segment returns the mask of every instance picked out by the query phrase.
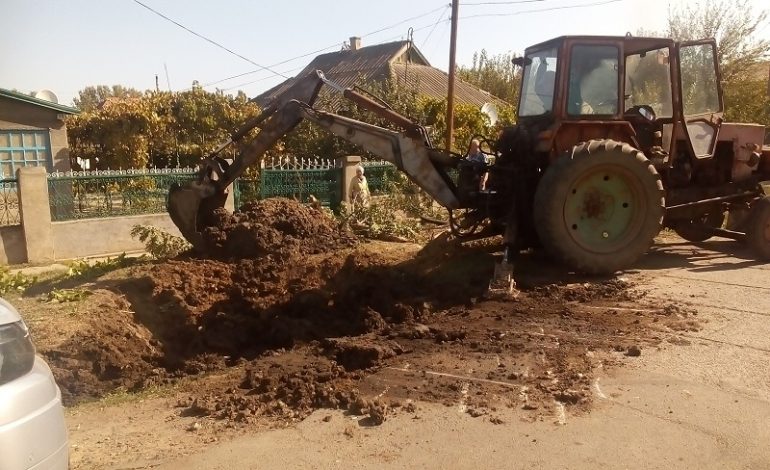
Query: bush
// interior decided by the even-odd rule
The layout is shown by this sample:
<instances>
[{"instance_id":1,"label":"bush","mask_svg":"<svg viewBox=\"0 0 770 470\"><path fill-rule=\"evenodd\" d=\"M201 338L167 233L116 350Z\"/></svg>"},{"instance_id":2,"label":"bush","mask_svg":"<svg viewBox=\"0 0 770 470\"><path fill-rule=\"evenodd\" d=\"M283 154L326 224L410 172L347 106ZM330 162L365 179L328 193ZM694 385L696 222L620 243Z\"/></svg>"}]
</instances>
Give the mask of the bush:
<instances>
[{"instance_id":1,"label":"bush","mask_svg":"<svg viewBox=\"0 0 770 470\"><path fill-rule=\"evenodd\" d=\"M9 268L3 265L0 269L0 295L3 296L10 292L22 292L37 280L37 277L30 277L19 272L12 274Z\"/></svg>"},{"instance_id":2,"label":"bush","mask_svg":"<svg viewBox=\"0 0 770 470\"><path fill-rule=\"evenodd\" d=\"M70 263L68 272L66 276L69 278L95 278L114 270L129 266L139 261L144 260L144 257L129 258L123 253L115 257L111 257L100 261L96 261L92 263L85 259L76 260Z\"/></svg>"},{"instance_id":3,"label":"bush","mask_svg":"<svg viewBox=\"0 0 770 470\"><path fill-rule=\"evenodd\" d=\"M153 226L147 225L135 225L131 231L131 236L139 239L139 241L145 244L146 251L155 259L166 259L175 257L182 253L191 249L192 245L182 238L171 234L163 230Z\"/></svg>"}]
</instances>

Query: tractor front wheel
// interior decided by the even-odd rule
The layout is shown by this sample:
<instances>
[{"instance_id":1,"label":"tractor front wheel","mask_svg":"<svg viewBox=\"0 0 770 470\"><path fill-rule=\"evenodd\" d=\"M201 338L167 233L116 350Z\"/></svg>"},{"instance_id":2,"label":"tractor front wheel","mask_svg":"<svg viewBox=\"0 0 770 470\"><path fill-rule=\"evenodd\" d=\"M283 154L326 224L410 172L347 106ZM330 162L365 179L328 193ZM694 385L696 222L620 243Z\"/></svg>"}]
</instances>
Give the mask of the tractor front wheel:
<instances>
[{"instance_id":1,"label":"tractor front wheel","mask_svg":"<svg viewBox=\"0 0 770 470\"><path fill-rule=\"evenodd\" d=\"M765 196L754 203L751 208L748 219L746 234L746 241L759 260L770 261L770 197Z\"/></svg>"},{"instance_id":2,"label":"tractor front wheel","mask_svg":"<svg viewBox=\"0 0 770 470\"><path fill-rule=\"evenodd\" d=\"M534 215L535 227L543 246L550 255L579 271L595 274L608 274L628 267L647 251L661 228L665 207L663 187L658 173L643 153L624 143L610 140L593 140L574 147L571 153L562 156L550 165L541 179L535 194Z\"/></svg>"}]
</instances>

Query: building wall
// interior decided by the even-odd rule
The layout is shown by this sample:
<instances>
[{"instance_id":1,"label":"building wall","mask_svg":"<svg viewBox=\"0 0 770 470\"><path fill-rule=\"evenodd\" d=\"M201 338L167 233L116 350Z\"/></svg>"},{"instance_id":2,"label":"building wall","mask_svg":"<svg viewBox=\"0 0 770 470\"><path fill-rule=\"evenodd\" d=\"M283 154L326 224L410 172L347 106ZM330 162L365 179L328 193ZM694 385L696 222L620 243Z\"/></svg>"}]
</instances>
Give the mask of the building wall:
<instances>
[{"instance_id":1,"label":"building wall","mask_svg":"<svg viewBox=\"0 0 770 470\"><path fill-rule=\"evenodd\" d=\"M144 245L130 236L130 232L134 225L151 225L177 236L182 236L167 214L154 214L131 216L76 220L51 223L54 246L54 258L58 260L70 259L93 256L102 256L125 252L140 251L144 250Z\"/></svg>"},{"instance_id":2,"label":"building wall","mask_svg":"<svg viewBox=\"0 0 770 470\"><path fill-rule=\"evenodd\" d=\"M26 263L27 257L25 239L23 230L20 225L12 226L0 227L0 265L8 265Z\"/></svg>"},{"instance_id":3,"label":"building wall","mask_svg":"<svg viewBox=\"0 0 770 470\"><path fill-rule=\"evenodd\" d=\"M0 129L45 129L49 130L53 167L53 171L65 171L70 170L70 156L65 123L57 118L59 111L42 107L34 104L23 102L0 96Z\"/></svg>"}]
</instances>

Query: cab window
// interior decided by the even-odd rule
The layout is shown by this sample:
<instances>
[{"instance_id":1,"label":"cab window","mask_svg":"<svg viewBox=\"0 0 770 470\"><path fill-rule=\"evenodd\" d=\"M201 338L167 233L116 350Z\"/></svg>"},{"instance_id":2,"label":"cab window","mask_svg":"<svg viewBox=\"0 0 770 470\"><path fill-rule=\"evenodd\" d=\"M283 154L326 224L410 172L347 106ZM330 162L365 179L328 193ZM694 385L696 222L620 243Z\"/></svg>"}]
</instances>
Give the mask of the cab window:
<instances>
[{"instance_id":1,"label":"cab window","mask_svg":"<svg viewBox=\"0 0 770 470\"><path fill-rule=\"evenodd\" d=\"M619 52L617 47L604 45L576 45L572 49L569 71L568 114L573 115L615 115L618 111L618 60Z\"/></svg>"}]
</instances>

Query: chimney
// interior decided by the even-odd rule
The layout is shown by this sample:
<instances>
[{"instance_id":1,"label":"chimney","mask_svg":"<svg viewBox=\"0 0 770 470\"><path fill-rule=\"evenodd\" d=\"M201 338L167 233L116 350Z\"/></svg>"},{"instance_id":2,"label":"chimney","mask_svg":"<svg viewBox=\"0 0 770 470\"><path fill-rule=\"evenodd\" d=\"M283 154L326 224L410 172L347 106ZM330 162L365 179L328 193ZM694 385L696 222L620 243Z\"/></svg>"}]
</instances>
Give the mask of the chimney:
<instances>
[{"instance_id":1,"label":"chimney","mask_svg":"<svg viewBox=\"0 0 770 470\"><path fill-rule=\"evenodd\" d=\"M361 39L360 37L352 36L354 37L350 37L349 42L351 52L352 51L356 51L360 49L361 47Z\"/></svg>"}]
</instances>

